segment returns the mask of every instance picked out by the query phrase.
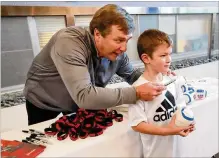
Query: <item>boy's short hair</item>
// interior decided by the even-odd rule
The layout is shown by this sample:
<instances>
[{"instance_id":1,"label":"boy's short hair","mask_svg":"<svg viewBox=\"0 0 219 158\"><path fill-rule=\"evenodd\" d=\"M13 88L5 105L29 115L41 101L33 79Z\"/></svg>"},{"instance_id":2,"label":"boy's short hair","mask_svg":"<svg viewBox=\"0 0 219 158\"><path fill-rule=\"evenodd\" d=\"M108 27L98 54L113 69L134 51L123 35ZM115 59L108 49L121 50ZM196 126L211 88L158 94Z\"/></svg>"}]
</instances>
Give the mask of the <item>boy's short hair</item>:
<instances>
[{"instance_id":1,"label":"boy's short hair","mask_svg":"<svg viewBox=\"0 0 219 158\"><path fill-rule=\"evenodd\" d=\"M135 28L134 25L133 19L129 13L124 9L117 5L113 4L108 4L99 9L94 15L90 23L90 27L89 28L92 35L94 35L94 30L95 28L99 30L102 36L104 37L110 33L111 31L111 26L113 25L117 25L119 26L121 31L122 31L126 34L129 34L133 32Z\"/></svg>"},{"instance_id":2,"label":"boy's short hair","mask_svg":"<svg viewBox=\"0 0 219 158\"><path fill-rule=\"evenodd\" d=\"M163 44L167 44L168 48L170 45L171 47L173 43L169 36L164 32L161 31L157 29L150 29L146 30L139 36L137 44L137 48L139 57L141 60L141 55L145 53L146 54L150 56L152 59L153 53L157 47Z\"/></svg>"}]
</instances>

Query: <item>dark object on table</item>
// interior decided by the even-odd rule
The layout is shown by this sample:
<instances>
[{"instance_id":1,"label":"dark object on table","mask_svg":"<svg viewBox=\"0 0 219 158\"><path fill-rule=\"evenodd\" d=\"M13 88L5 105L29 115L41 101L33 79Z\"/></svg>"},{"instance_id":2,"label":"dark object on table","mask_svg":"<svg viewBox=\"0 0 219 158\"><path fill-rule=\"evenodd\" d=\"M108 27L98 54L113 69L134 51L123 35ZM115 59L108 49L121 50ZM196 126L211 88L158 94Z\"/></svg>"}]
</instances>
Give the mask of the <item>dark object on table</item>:
<instances>
[{"instance_id":1,"label":"dark object on table","mask_svg":"<svg viewBox=\"0 0 219 158\"><path fill-rule=\"evenodd\" d=\"M75 141L79 138L84 139L88 137L88 136L93 137L101 135L107 127L109 127L113 125L113 119L118 122L124 121L123 120L123 116L122 114L118 114L116 110L112 110L108 112L106 109L102 110L93 110L77 109L79 110L75 113L68 116L68 115L63 116L59 118L56 122L51 124L49 127L44 129L45 133L45 134L54 136L56 135L58 140L63 140L67 138L69 136L71 140Z\"/></svg>"}]
</instances>

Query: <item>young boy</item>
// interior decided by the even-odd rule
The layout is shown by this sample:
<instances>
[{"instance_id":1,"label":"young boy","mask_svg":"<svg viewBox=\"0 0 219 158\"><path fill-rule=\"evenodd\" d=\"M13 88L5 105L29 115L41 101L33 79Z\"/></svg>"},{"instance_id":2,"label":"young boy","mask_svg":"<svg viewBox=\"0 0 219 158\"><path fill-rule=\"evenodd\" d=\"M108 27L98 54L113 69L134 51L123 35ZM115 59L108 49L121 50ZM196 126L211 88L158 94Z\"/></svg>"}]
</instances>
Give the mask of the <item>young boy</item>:
<instances>
[{"instance_id":1,"label":"young boy","mask_svg":"<svg viewBox=\"0 0 219 158\"><path fill-rule=\"evenodd\" d=\"M194 124L187 127L177 127L175 124L175 116L173 115L177 108L178 107L186 106L184 99L182 99L183 95L179 81L180 80L176 80L175 82L167 86L167 89L162 94L158 96L152 101L147 101L138 100L136 104L129 106L129 118L130 124L133 130L139 132L143 146L144 157L174 157L174 135L179 135L184 137L194 130ZM137 45L139 57L143 62L145 66L145 71L133 85L133 86L137 86L149 82L163 83L166 81L170 80L170 77L165 76L169 69L171 62L172 42L166 33L155 29L151 29L143 32L139 37Z\"/></svg>"}]
</instances>

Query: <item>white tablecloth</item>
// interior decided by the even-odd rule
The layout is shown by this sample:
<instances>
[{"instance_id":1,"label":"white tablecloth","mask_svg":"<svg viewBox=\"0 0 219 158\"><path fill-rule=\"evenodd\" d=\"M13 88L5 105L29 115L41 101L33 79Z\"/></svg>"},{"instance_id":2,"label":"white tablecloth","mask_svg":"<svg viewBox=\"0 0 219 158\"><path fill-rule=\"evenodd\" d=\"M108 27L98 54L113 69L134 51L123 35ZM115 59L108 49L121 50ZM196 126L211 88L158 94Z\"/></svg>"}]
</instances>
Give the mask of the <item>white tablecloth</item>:
<instances>
[{"instance_id":1,"label":"white tablecloth","mask_svg":"<svg viewBox=\"0 0 219 158\"><path fill-rule=\"evenodd\" d=\"M97 137L89 137L85 139L79 139L75 141L71 141L68 137L65 141L59 141L53 137L51 140L53 144L52 145L48 145L45 151L38 156L41 157L141 157L142 150L140 141L138 135L132 131L130 127L128 127L128 120L127 113L124 113L124 122L114 122L113 126L106 129L106 131L101 135ZM196 130L187 137L178 137L177 142L177 153L182 157L210 157L218 152L218 82L216 83L210 82L212 83L206 83L203 88L207 89L209 93L207 98L201 101L194 102L191 106L195 115L196 125ZM16 140L21 140L29 135L21 132L22 129L18 129L7 132L1 134L1 139ZM55 121L52 120L30 126L25 129L30 129L30 128L42 131L52 123Z\"/></svg>"},{"instance_id":2,"label":"white tablecloth","mask_svg":"<svg viewBox=\"0 0 219 158\"><path fill-rule=\"evenodd\" d=\"M217 153L219 148L218 143L218 132L219 134L218 127L218 97L217 95L206 98L205 100L199 101L192 105L192 109L194 113L196 122L196 130L188 136L186 137L182 137L178 136L177 139L177 149L178 157L210 157Z\"/></svg>"},{"instance_id":3,"label":"white tablecloth","mask_svg":"<svg viewBox=\"0 0 219 158\"><path fill-rule=\"evenodd\" d=\"M124 114L124 118L123 122L114 122L113 126L106 129L103 134L97 137L89 137L85 139L79 139L75 141L71 141L69 137L62 141L59 141L55 138L49 139L54 144L48 145L44 152L39 155L39 157L141 157L141 145L136 134L128 126L127 121L127 114ZM1 136L2 139L13 140L21 140L30 134L25 134L21 132L22 129L19 130L14 130L7 132L2 133ZM30 126L25 129L35 129L41 131L55 121L51 120L45 122Z\"/></svg>"},{"instance_id":4,"label":"white tablecloth","mask_svg":"<svg viewBox=\"0 0 219 158\"><path fill-rule=\"evenodd\" d=\"M211 157L215 154L218 153L219 146L218 145L218 110L218 79L214 78L206 77L207 78L203 78L194 80L188 80L188 83L190 83L196 88L201 88L207 90L208 93L207 98L203 99L205 100L196 101L192 104L190 105L195 116L196 125L196 130L188 136L187 137L183 137L177 136L177 142L176 140L178 157Z\"/></svg>"}]
</instances>

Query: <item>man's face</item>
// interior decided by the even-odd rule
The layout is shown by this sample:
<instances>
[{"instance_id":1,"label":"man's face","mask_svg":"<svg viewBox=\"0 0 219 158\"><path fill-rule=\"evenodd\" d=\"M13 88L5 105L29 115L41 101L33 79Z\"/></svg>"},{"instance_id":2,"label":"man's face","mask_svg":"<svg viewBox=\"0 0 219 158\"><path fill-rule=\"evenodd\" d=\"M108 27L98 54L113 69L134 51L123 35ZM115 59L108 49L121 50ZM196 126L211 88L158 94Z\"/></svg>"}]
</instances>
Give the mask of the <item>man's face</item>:
<instances>
[{"instance_id":1,"label":"man's face","mask_svg":"<svg viewBox=\"0 0 219 158\"><path fill-rule=\"evenodd\" d=\"M128 41L132 36L132 34L126 35L128 34L125 34L121 31L120 31L118 26L117 25L113 25L111 28L111 32L107 35L104 38L96 28L94 32L95 43L96 41L96 46L98 50L99 54L97 54L101 57L104 57L112 61L115 61L117 57L118 56L126 51L127 47L127 43Z\"/></svg>"},{"instance_id":2,"label":"man's face","mask_svg":"<svg viewBox=\"0 0 219 158\"><path fill-rule=\"evenodd\" d=\"M156 72L166 74L169 70L171 62L171 56L172 50L172 46L168 47L168 45L167 44L163 44L159 46L158 46L156 50L155 51L152 55L152 60L150 57L149 61L150 59L150 64L149 64L152 69Z\"/></svg>"}]
</instances>

